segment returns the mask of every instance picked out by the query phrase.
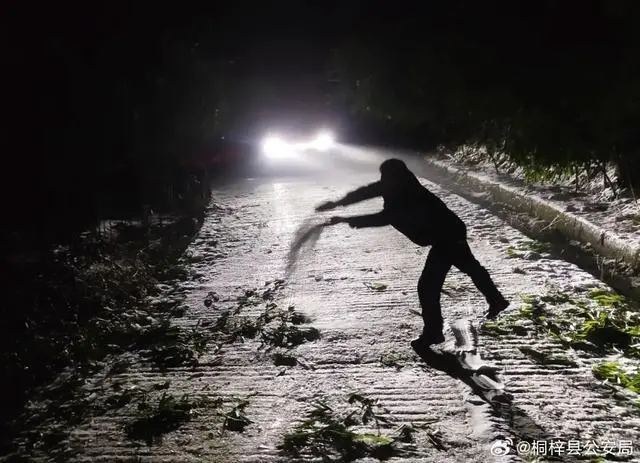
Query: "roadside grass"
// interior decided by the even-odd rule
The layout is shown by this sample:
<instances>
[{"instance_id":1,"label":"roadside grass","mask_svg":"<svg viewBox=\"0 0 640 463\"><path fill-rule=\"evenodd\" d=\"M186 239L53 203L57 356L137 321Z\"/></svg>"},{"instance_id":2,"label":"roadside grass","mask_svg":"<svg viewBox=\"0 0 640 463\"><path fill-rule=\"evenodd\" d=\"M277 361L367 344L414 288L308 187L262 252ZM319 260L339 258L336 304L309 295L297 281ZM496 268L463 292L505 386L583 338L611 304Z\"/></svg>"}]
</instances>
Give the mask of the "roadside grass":
<instances>
[{"instance_id":1,"label":"roadside grass","mask_svg":"<svg viewBox=\"0 0 640 463\"><path fill-rule=\"evenodd\" d=\"M207 346L207 334L198 326L187 328L173 325L172 319L183 313L183 294L175 289L177 281L192 278L193 274L177 259L187 245L194 230L191 218L186 222L190 229L176 228L149 229L145 235L148 245L142 248L140 241L105 240L102 236L89 233L72 245L55 249L30 290L34 298L33 305L21 312L23 329L4 337L15 341L4 353L1 364L3 382L11 382L9 390L16 389L14 398L15 412L4 410L2 453L17 457L35 450L58 455L64 459L70 450L64 444L72 427L86 422L134 400L134 394L122 393L119 398L110 397L109 403L102 399L101 386L92 384L94 378L109 378L126 373L132 365L143 362L160 372L172 367L194 367ZM24 301L25 295L16 294L16 303Z\"/></svg>"},{"instance_id":2,"label":"roadside grass","mask_svg":"<svg viewBox=\"0 0 640 463\"><path fill-rule=\"evenodd\" d=\"M508 313L496 322L486 322L482 328L483 333L496 336L511 334L544 333L549 335L563 346L586 354L592 357L603 357L609 355L623 356L633 362L640 359L640 313L621 295L607 289L596 288L582 294L570 294L566 292L554 291L544 295L522 295L523 304L518 312ZM617 362L602 362L593 368L594 377L638 393L638 373L628 373ZM519 349L532 360L542 364L560 364L568 366L575 366L569 358L552 357L528 347Z\"/></svg>"},{"instance_id":3,"label":"roadside grass","mask_svg":"<svg viewBox=\"0 0 640 463\"><path fill-rule=\"evenodd\" d=\"M421 430L425 430L427 439L437 450L446 450L439 432L430 429L429 424L396 426L388 417L388 411L382 407L377 399L372 399L358 393L352 393L342 402L332 407L327 399L316 402L303 421L290 432L286 434L278 448L288 458L321 458L325 461L339 461L350 462L367 457L382 460L401 455L410 455L415 452L415 435Z\"/></svg>"},{"instance_id":4,"label":"roadside grass","mask_svg":"<svg viewBox=\"0 0 640 463\"><path fill-rule=\"evenodd\" d=\"M634 373L626 371L617 362L603 362L593 367L593 373L595 377L610 384L622 387L640 395L640 370Z\"/></svg>"}]
</instances>

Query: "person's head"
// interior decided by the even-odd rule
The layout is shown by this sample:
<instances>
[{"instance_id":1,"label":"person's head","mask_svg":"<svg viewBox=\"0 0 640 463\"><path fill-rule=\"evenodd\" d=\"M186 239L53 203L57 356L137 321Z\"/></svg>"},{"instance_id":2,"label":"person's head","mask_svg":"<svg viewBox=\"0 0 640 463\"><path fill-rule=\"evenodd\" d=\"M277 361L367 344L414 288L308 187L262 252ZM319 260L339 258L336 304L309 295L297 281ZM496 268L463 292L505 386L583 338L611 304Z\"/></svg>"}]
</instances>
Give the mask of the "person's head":
<instances>
[{"instance_id":1,"label":"person's head","mask_svg":"<svg viewBox=\"0 0 640 463\"><path fill-rule=\"evenodd\" d=\"M402 160L393 158L394 159L389 159L383 162L380 167L381 179L382 184L385 190L395 190L412 185L416 179L413 173L408 168L406 164Z\"/></svg>"}]
</instances>

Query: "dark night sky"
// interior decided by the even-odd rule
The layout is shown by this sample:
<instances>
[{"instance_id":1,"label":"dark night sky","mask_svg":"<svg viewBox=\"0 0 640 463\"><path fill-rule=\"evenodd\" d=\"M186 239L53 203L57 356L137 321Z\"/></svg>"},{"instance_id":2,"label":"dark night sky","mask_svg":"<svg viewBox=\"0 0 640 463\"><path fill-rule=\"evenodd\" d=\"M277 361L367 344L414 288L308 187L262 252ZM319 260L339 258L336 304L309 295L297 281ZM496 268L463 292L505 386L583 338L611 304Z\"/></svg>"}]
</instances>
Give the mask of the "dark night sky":
<instances>
[{"instance_id":1,"label":"dark night sky","mask_svg":"<svg viewBox=\"0 0 640 463\"><path fill-rule=\"evenodd\" d=\"M71 84L69 65L104 69L103 79L110 80L109 74L143 72L147 62L152 64L169 49L167 45L179 38L186 43L200 43L214 60L221 57L236 60L247 75L256 76L264 82L287 87L293 101L308 98L313 92L309 90L312 80L321 77L327 51L353 29L351 25L359 22L361 1L340 2L336 1L316 2L293 1L263 2L240 0L221 7L219 2L187 2L168 3L135 2L124 7L124 2L97 2L89 4L73 2L51 5L31 5L15 3L7 8L5 18L9 38L3 45L8 47L6 55L16 87L27 85L49 94L47 88L63 90ZM32 120L33 112L26 109L22 97L16 99L16 116L22 111L26 120ZM117 69L113 71L104 64L109 58L117 60Z\"/></svg>"},{"instance_id":2,"label":"dark night sky","mask_svg":"<svg viewBox=\"0 0 640 463\"><path fill-rule=\"evenodd\" d=\"M126 31L141 37L148 35L151 40L160 41L162 34L179 34L186 39L197 41L204 39L213 40L218 51L231 54L245 50L256 44L285 41L292 44L316 48L334 44L357 24L362 22L361 9L364 2L358 0L343 2L334 1L314 2L295 1L261 2L242 0L221 5L221 2L185 2L169 3L134 2L125 6L116 2L93 2L89 4L73 2L51 5L29 5L15 3L5 10L4 18L12 35L11 48L21 49L25 47L42 45L42 41L53 36L61 36L76 42L79 47L91 47L100 42L109 42Z\"/></svg>"},{"instance_id":3,"label":"dark night sky","mask_svg":"<svg viewBox=\"0 0 640 463\"><path fill-rule=\"evenodd\" d=\"M11 30L10 38L4 44L14 51L42 48L54 36L61 37L88 55L96 48L100 49L127 34L153 48L163 49L163 37L179 35L186 40L206 43L212 54L222 54L231 58L249 52L254 55L269 45L280 48L279 61L272 56L261 70L282 68L290 64L311 69L328 47L339 44L342 39L366 33L370 37L385 35L386 41L399 41L423 37L438 28L444 34L432 33L431 37L443 36L442 40L448 40L454 35L464 34L470 25L476 28L476 37L496 35L504 42L517 30L507 31L510 21L500 19L514 10L534 21L540 13L540 4L555 3L565 5L570 19L557 24L556 29L565 29L569 35L580 19L580 11L593 2L512 2L493 0L474 2L460 0L386 3L357 0L310 2L292 0L265 2L241 0L232 2L131 2L130 6L124 2L58 3L50 5L34 5L15 2L4 17ZM403 23L412 22L418 26L409 32L405 26L390 34L399 16ZM434 20L434 11L445 9L447 13ZM485 27L481 23L488 18L493 22ZM478 13L483 13L486 19L478 19Z\"/></svg>"},{"instance_id":4,"label":"dark night sky","mask_svg":"<svg viewBox=\"0 0 640 463\"><path fill-rule=\"evenodd\" d=\"M107 56L115 57L121 73L142 72L165 54L169 44L178 40L188 43L200 43L213 59L224 58L237 61L237 67L253 78L285 88L293 101L311 97L313 84L324 77L322 72L329 49L354 36L364 36L366 40L377 40L401 50L405 41L429 39L438 47L458 43L462 49L471 44L479 50L492 42L501 46L499 61L515 58L507 49L518 34L530 43L529 50L521 55L527 60L534 48L542 48L551 36L561 34L581 40L582 36L573 33L582 18L584 7L597 2L574 2L561 2L568 13L554 25L524 27L525 21L513 22L503 18L515 12L532 24L540 14L541 5L555 2L511 2L495 0L476 2L461 0L386 3L357 0L310 2L292 0L267 2L241 0L233 2L153 2L99 2L84 4L78 2L40 6L16 2L4 18L10 26L10 35L3 45L9 48L4 55L17 85L28 83L40 88L59 85L58 79L65 79L63 67L73 61L82 61L84 67L101 66ZM583 25L582 29L596 36L600 31L599 26ZM104 79L109 79L109 69L105 69Z\"/></svg>"}]
</instances>

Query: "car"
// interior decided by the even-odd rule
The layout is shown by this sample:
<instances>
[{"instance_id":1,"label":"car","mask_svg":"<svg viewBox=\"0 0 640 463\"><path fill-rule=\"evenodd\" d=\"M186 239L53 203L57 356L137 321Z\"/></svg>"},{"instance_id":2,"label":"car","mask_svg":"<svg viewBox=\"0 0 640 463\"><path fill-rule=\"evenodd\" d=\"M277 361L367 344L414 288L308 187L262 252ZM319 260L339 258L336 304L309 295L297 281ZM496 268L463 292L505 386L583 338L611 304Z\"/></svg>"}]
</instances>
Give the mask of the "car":
<instances>
[{"instance_id":1,"label":"car","mask_svg":"<svg viewBox=\"0 0 640 463\"><path fill-rule=\"evenodd\" d=\"M260 150L263 155L268 158L279 158L294 157L309 151L316 152L327 152L336 145L335 136L330 130L322 129L309 135L304 136L298 135L288 135L277 132L274 132L264 137L261 144Z\"/></svg>"},{"instance_id":2,"label":"car","mask_svg":"<svg viewBox=\"0 0 640 463\"><path fill-rule=\"evenodd\" d=\"M245 175L294 172L308 170L310 166L307 155L314 153L326 153L336 145L334 136L330 131L321 129L304 136L302 130L272 131L266 136L262 138L257 133L241 136L234 134L228 134L215 140L210 141L201 147L196 155L187 160L191 166L202 168L214 175L227 175L233 173Z\"/></svg>"}]
</instances>

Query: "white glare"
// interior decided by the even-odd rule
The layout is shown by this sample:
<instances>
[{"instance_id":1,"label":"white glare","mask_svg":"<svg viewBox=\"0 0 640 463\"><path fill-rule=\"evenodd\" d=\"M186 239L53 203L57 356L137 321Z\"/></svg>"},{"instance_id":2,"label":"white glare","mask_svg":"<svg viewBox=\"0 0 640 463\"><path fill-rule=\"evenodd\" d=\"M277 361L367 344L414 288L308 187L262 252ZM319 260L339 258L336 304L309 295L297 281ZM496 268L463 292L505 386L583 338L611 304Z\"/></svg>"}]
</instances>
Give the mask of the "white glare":
<instances>
[{"instance_id":1,"label":"white glare","mask_svg":"<svg viewBox=\"0 0 640 463\"><path fill-rule=\"evenodd\" d=\"M268 156L277 156L285 154L287 150L287 145L284 141L277 137L272 136L264 140L262 147L264 154Z\"/></svg>"},{"instance_id":2,"label":"white glare","mask_svg":"<svg viewBox=\"0 0 640 463\"><path fill-rule=\"evenodd\" d=\"M328 132L323 132L318 135L313 144L318 149L323 151L328 149L332 147L334 143L334 138L332 134Z\"/></svg>"}]
</instances>

